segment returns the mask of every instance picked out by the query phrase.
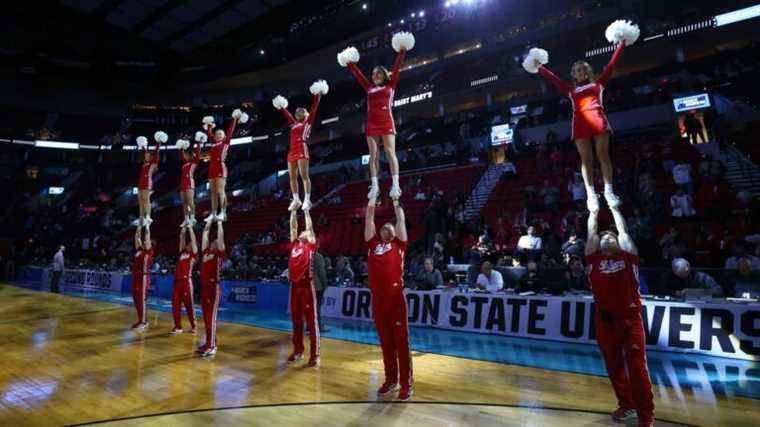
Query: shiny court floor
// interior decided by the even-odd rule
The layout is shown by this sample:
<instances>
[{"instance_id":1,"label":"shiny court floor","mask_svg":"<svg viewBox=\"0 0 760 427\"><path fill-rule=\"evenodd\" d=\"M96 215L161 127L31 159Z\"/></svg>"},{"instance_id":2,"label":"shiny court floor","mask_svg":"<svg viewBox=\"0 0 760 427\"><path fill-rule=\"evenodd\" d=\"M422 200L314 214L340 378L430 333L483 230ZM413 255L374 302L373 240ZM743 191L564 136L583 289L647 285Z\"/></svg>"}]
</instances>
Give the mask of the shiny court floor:
<instances>
[{"instance_id":1,"label":"shiny court floor","mask_svg":"<svg viewBox=\"0 0 760 427\"><path fill-rule=\"evenodd\" d=\"M117 295L94 295L60 296L2 285L0 289L0 335L7 344L5 357L0 360L0 418L12 425L55 425L110 421L122 425L150 424L163 425L479 425L611 425L607 413L615 404L595 347L415 328L411 331L417 389L413 404L402 404L376 399L373 391L382 381L382 367L371 324L360 322L328 321L332 329L322 341L323 365L317 370L284 364L290 348L287 317L270 313L246 314L221 312L220 352L212 361L195 358L191 352L202 338L186 335L171 337L166 334L171 325L167 301L152 301L151 329L143 335L126 330L134 315ZM752 362L651 352L648 359L655 384L658 425L717 425L760 426L758 366Z\"/></svg>"}]
</instances>

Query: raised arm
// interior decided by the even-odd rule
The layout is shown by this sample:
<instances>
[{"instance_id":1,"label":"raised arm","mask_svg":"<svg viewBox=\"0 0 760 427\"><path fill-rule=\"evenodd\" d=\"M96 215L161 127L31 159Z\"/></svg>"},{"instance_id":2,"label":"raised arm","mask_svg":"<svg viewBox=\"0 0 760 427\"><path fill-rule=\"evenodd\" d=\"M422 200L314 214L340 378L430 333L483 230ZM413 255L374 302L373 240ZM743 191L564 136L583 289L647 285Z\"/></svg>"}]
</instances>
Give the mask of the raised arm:
<instances>
[{"instance_id":1,"label":"raised arm","mask_svg":"<svg viewBox=\"0 0 760 427\"><path fill-rule=\"evenodd\" d=\"M375 206L376 202L373 198L368 204L366 212L365 221L365 229L364 233L365 241L370 241L374 237L376 233L375 220Z\"/></svg>"},{"instance_id":2,"label":"raised arm","mask_svg":"<svg viewBox=\"0 0 760 427\"><path fill-rule=\"evenodd\" d=\"M598 209L589 213L588 222L588 233L587 240L585 248L585 254L590 255L596 253L599 249L599 245L600 241L598 233Z\"/></svg>"},{"instance_id":3,"label":"raised arm","mask_svg":"<svg viewBox=\"0 0 760 427\"><path fill-rule=\"evenodd\" d=\"M627 231L627 227L625 219L619 209L620 208L611 208L611 210L618 233L618 241L621 249L626 252L636 255L638 255L637 249L633 240Z\"/></svg>"},{"instance_id":4,"label":"raised arm","mask_svg":"<svg viewBox=\"0 0 760 427\"><path fill-rule=\"evenodd\" d=\"M539 66L539 74L551 83L558 91L564 95L569 94L572 89L571 85L567 83L560 78L545 66Z\"/></svg>"},{"instance_id":5,"label":"raised arm","mask_svg":"<svg viewBox=\"0 0 760 427\"><path fill-rule=\"evenodd\" d=\"M143 247L147 250L151 250L152 248L152 244L150 234L150 229L149 227L145 227L145 229L143 237Z\"/></svg>"},{"instance_id":6,"label":"raised arm","mask_svg":"<svg viewBox=\"0 0 760 427\"><path fill-rule=\"evenodd\" d=\"M212 222L208 221L204 227L203 233L202 236L202 251L204 251L208 249L209 243L209 235L211 227Z\"/></svg>"},{"instance_id":7,"label":"raised arm","mask_svg":"<svg viewBox=\"0 0 760 427\"><path fill-rule=\"evenodd\" d=\"M314 233L313 227L313 223L310 215L310 211L305 209L304 213L305 223L305 230Z\"/></svg>"},{"instance_id":8,"label":"raised arm","mask_svg":"<svg viewBox=\"0 0 760 427\"><path fill-rule=\"evenodd\" d=\"M228 145L230 144L233 137L234 132L236 128L237 122L238 124L238 119L233 117L229 123L224 143Z\"/></svg>"},{"instance_id":9,"label":"raised arm","mask_svg":"<svg viewBox=\"0 0 760 427\"><path fill-rule=\"evenodd\" d=\"M156 141L156 145L154 151L153 160L152 158L152 163L157 164L159 163L160 157L160 149L161 143L160 141Z\"/></svg>"},{"instance_id":10,"label":"raised arm","mask_svg":"<svg viewBox=\"0 0 760 427\"><path fill-rule=\"evenodd\" d=\"M620 43L613 54L612 58L602 72L597 78L596 81L603 86L607 84L611 78L613 74L620 56L625 47L625 43Z\"/></svg>"},{"instance_id":11,"label":"raised arm","mask_svg":"<svg viewBox=\"0 0 760 427\"><path fill-rule=\"evenodd\" d=\"M292 115L288 110L287 108L282 108L280 110L286 119L289 125L291 125L295 123L296 121Z\"/></svg>"},{"instance_id":12,"label":"raised arm","mask_svg":"<svg viewBox=\"0 0 760 427\"><path fill-rule=\"evenodd\" d=\"M187 227L188 233L190 237L191 247L194 254L198 254L198 249L196 239L196 237L193 229L191 225L190 227Z\"/></svg>"},{"instance_id":13,"label":"raised arm","mask_svg":"<svg viewBox=\"0 0 760 427\"><path fill-rule=\"evenodd\" d=\"M217 239L220 252L221 251L225 251L226 247L224 237L223 223L220 221L216 221L217 227Z\"/></svg>"},{"instance_id":14,"label":"raised arm","mask_svg":"<svg viewBox=\"0 0 760 427\"><path fill-rule=\"evenodd\" d=\"M141 248L142 247L140 233L141 227L137 225L135 233L134 240L135 249L137 250Z\"/></svg>"},{"instance_id":15,"label":"raised arm","mask_svg":"<svg viewBox=\"0 0 760 427\"><path fill-rule=\"evenodd\" d=\"M290 239L291 243L296 241L298 237L298 225L297 212L298 211L294 210L290 212Z\"/></svg>"},{"instance_id":16,"label":"raised arm","mask_svg":"<svg viewBox=\"0 0 760 427\"><path fill-rule=\"evenodd\" d=\"M408 239L408 236L406 226L405 213L398 200L394 200L393 202L396 219L396 232L398 239L405 243Z\"/></svg>"},{"instance_id":17,"label":"raised arm","mask_svg":"<svg viewBox=\"0 0 760 427\"><path fill-rule=\"evenodd\" d=\"M400 50L397 55L391 74L390 87L396 88L400 79L400 70L405 58L406 50Z\"/></svg>"},{"instance_id":18,"label":"raised arm","mask_svg":"<svg viewBox=\"0 0 760 427\"><path fill-rule=\"evenodd\" d=\"M311 126L315 122L317 114L317 112L320 102L321 98L321 94L317 94L313 96L313 98L312 103L309 112L308 122Z\"/></svg>"},{"instance_id":19,"label":"raised arm","mask_svg":"<svg viewBox=\"0 0 760 427\"><path fill-rule=\"evenodd\" d=\"M350 62L346 65L355 78L360 85L366 93L370 89L371 85L370 83L360 70L355 63Z\"/></svg>"},{"instance_id":20,"label":"raised arm","mask_svg":"<svg viewBox=\"0 0 760 427\"><path fill-rule=\"evenodd\" d=\"M201 156L201 144L198 142L195 143L194 152L194 156L193 161L197 163L200 162Z\"/></svg>"},{"instance_id":21,"label":"raised arm","mask_svg":"<svg viewBox=\"0 0 760 427\"><path fill-rule=\"evenodd\" d=\"M186 227L182 227L180 231L179 240L179 250L180 254L185 248L186 240L185 234L186 230Z\"/></svg>"}]
</instances>

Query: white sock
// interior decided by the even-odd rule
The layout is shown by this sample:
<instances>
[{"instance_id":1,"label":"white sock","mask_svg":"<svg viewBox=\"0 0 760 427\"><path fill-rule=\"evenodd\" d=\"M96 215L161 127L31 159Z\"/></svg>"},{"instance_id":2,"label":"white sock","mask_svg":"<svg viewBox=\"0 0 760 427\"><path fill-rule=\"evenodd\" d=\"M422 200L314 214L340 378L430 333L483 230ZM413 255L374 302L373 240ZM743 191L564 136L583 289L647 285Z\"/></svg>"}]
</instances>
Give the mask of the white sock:
<instances>
[{"instance_id":1,"label":"white sock","mask_svg":"<svg viewBox=\"0 0 760 427\"><path fill-rule=\"evenodd\" d=\"M310 193L306 193L305 191L304 196L304 201L310 201Z\"/></svg>"},{"instance_id":2,"label":"white sock","mask_svg":"<svg viewBox=\"0 0 760 427\"><path fill-rule=\"evenodd\" d=\"M594 186L586 185L586 190L587 196L591 196L596 194Z\"/></svg>"},{"instance_id":3,"label":"white sock","mask_svg":"<svg viewBox=\"0 0 760 427\"><path fill-rule=\"evenodd\" d=\"M392 175L392 178L393 186L398 187L399 187L399 176L397 175Z\"/></svg>"},{"instance_id":4,"label":"white sock","mask_svg":"<svg viewBox=\"0 0 760 427\"><path fill-rule=\"evenodd\" d=\"M613 186L613 185L609 183L605 183L604 185L604 189L605 193L613 193L614 195Z\"/></svg>"},{"instance_id":5,"label":"white sock","mask_svg":"<svg viewBox=\"0 0 760 427\"><path fill-rule=\"evenodd\" d=\"M300 198L298 193L294 193L293 196L293 200L296 201L300 201Z\"/></svg>"},{"instance_id":6,"label":"white sock","mask_svg":"<svg viewBox=\"0 0 760 427\"><path fill-rule=\"evenodd\" d=\"M377 187L379 186L378 182L378 178L376 177L372 177L371 179L371 183L372 187Z\"/></svg>"}]
</instances>

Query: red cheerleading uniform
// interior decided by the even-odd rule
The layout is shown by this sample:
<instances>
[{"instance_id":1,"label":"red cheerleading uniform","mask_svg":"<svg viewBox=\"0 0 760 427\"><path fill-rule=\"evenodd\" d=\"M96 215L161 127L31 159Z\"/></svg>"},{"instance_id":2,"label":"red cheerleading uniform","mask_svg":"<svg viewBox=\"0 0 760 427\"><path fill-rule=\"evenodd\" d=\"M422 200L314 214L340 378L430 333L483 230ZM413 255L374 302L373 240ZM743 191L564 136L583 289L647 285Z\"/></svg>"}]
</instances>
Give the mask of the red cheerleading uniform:
<instances>
[{"instance_id":1,"label":"red cheerleading uniform","mask_svg":"<svg viewBox=\"0 0 760 427\"><path fill-rule=\"evenodd\" d=\"M539 73L545 78L560 92L570 98L573 106L572 139L590 139L596 136L613 131L612 130L603 107L603 95L605 87L611 78L619 58L624 48L624 43L620 43L610 61L601 74L593 81L581 86L577 86L564 81L544 66L539 67Z\"/></svg>"},{"instance_id":2,"label":"red cheerleading uniform","mask_svg":"<svg viewBox=\"0 0 760 427\"><path fill-rule=\"evenodd\" d=\"M372 310L376 328L382 349L385 374L385 383L390 384L398 384L403 388L411 388L413 384L412 361L409 348L408 329L407 304L403 290L404 286L403 273L404 256L409 243L395 238L389 242L384 242L376 235L366 243L368 252L367 259L369 284L372 297Z\"/></svg>"},{"instance_id":3,"label":"red cheerleading uniform","mask_svg":"<svg viewBox=\"0 0 760 427\"><path fill-rule=\"evenodd\" d=\"M134 256L132 267L132 295L137 314L138 323L147 323L146 301L147 295L147 290L150 286L150 267L152 263L152 258L154 254L154 250L138 249Z\"/></svg>"},{"instance_id":4,"label":"red cheerleading uniform","mask_svg":"<svg viewBox=\"0 0 760 427\"><path fill-rule=\"evenodd\" d=\"M400 68L404 60L406 51L402 50L398 54L391 73L391 78L388 84L383 86L375 86L366 79L355 63L350 63L346 65L367 94L367 116L366 135L369 137L375 137L392 134L396 134L395 124L392 113L392 107L396 88L398 84L400 76Z\"/></svg>"},{"instance_id":5,"label":"red cheerleading uniform","mask_svg":"<svg viewBox=\"0 0 760 427\"><path fill-rule=\"evenodd\" d=\"M304 353L303 336L303 327L304 317L309 328L310 348L310 356L313 361L319 356L319 330L316 293L313 283L312 264L313 256L317 248L316 244L297 240L292 242L288 267L289 279L291 283L290 305L293 328L293 349L295 354Z\"/></svg>"},{"instance_id":6,"label":"red cheerleading uniform","mask_svg":"<svg viewBox=\"0 0 760 427\"><path fill-rule=\"evenodd\" d=\"M176 265L173 288L172 309L175 328L181 329L181 309L184 304L186 311L191 328L195 329L196 325L193 304L193 292L192 273L197 257L196 253L185 250L183 250L179 255Z\"/></svg>"},{"instance_id":7,"label":"red cheerleading uniform","mask_svg":"<svg viewBox=\"0 0 760 427\"><path fill-rule=\"evenodd\" d=\"M183 154L183 160L181 171L180 190L183 191L190 191L195 189L194 174L200 160L200 144L196 144L194 153L190 155Z\"/></svg>"},{"instance_id":8,"label":"red cheerleading uniform","mask_svg":"<svg viewBox=\"0 0 760 427\"><path fill-rule=\"evenodd\" d=\"M138 190L142 191L145 190L152 190L153 184L152 178L153 174L157 168L159 161L159 157L160 143L156 144L155 151L153 154L150 162L142 161L141 166L140 173L138 181Z\"/></svg>"},{"instance_id":9,"label":"red cheerleading uniform","mask_svg":"<svg viewBox=\"0 0 760 427\"><path fill-rule=\"evenodd\" d=\"M216 347L217 316L221 293L221 283L220 276L223 262L226 257L226 253L222 250L209 249L203 251L200 276L201 284L201 301L205 327L206 337L205 346L212 348Z\"/></svg>"},{"instance_id":10,"label":"red cheerleading uniform","mask_svg":"<svg viewBox=\"0 0 760 427\"><path fill-rule=\"evenodd\" d=\"M321 94L314 95L308 118L305 122L298 122L285 107L281 109L291 129L290 134L290 141L289 150L287 156L287 162L292 163L304 159L309 159L309 154L307 144L315 120L318 107L321 98Z\"/></svg>"},{"instance_id":11,"label":"red cheerleading uniform","mask_svg":"<svg viewBox=\"0 0 760 427\"><path fill-rule=\"evenodd\" d=\"M653 420L654 414L653 394L647 366L645 334L641 315L642 307L639 292L639 256L622 251L618 254L607 256L599 252L586 256L589 267L589 279L595 302L595 316L596 338L604 358L609 377L621 408L636 409L640 422Z\"/></svg>"},{"instance_id":12,"label":"red cheerleading uniform","mask_svg":"<svg viewBox=\"0 0 760 427\"><path fill-rule=\"evenodd\" d=\"M228 151L237 122L237 120L232 119L225 134L225 138L222 142L214 142L209 151L210 161L208 172L208 178L209 180L217 178L226 178L228 173L227 168L225 163ZM215 141L213 129L207 129L209 141Z\"/></svg>"}]
</instances>

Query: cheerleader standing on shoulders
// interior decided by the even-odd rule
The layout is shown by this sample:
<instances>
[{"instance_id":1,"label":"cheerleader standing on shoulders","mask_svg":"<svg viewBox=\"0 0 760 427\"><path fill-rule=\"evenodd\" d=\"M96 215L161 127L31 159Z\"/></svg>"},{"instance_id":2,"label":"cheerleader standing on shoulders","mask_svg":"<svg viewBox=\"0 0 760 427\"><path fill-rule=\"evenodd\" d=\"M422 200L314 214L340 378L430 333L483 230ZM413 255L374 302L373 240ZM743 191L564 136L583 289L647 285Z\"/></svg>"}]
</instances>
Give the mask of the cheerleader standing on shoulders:
<instances>
[{"instance_id":1,"label":"cheerleader standing on shoulders","mask_svg":"<svg viewBox=\"0 0 760 427\"><path fill-rule=\"evenodd\" d=\"M213 116L204 117L203 122L203 126L207 133L207 138L213 141L209 153L210 161L208 173L208 180L210 185L211 195L211 214L204 220L208 222L215 220L218 221L225 221L227 200L226 195L226 181L228 173L227 168L225 163L232 136L238 123L246 123L248 120L248 115L237 108L232 114L232 119L226 132L222 129L218 129L214 132L215 125Z\"/></svg>"},{"instance_id":2,"label":"cheerleader standing on shoulders","mask_svg":"<svg viewBox=\"0 0 760 427\"><path fill-rule=\"evenodd\" d=\"M338 63L344 67L348 67L351 72L367 94L367 116L366 133L370 159L371 188L368 195L368 199L376 199L379 194L378 174L379 166L379 145L383 145L389 165L392 178L392 186L389 197L397 201L401 195L401 189L399 183L399 166L395 148L395 141L396 130L392 112L392 108L395 91L399 81L400 68L403 63L407 51L412 50L416 42L413 34L406 32L401 32L394 35L392 39L392 46L398 53L391 73L385 67L379 66L375 67L372 72L372 82L368 81L361 71L357 66L360 56L358 50L354 47L349 47L338 54Z\"/></svg>"},{"instance_id":3,"label":"cheerleader standing on shoulders","mask_svg":"<svg viewBox=\"0 0 760 427\"><path fill-rule=\"evenodd\" d=\"M327 83L323 80L318 80L312 84L310 88L313 98L310 110L300 107L295 110L295 117L287 110L288 104L287 99L279 95L273 99L273 106L282 112L291 128L290 135L290 144L287 159L292 199L289 210L294 211L301 207L305 211L311 210L311 183L309 175L309 155L307 143L314 123L321 96L327 94L329 88ZM298 174L300 174L304 189L304 198L302 203L299 196Z\"/></svg>"},{"instance_id":4,"label":"cheerleader standing on shoulders","mask_svg":"<svg viewBox=\"0 0 760 427\"><path fill-rule=\"evenodd\" d=\"M140 173L138 183L138 193L139 217L133 224L139 227L149 227L152 222L151 216L151 207L150 196L152 192L153 182L152 178L158 167L160 145L168 140L168 135L162 131L157 131L154 136L156 144L153 154L147 149L148 142L146 137L142 136L137 138L137 144L138 148L142 153L142 159Z\"/></svg>"},{"instance_id":5,"label":"cheerleader standing on shoulders","mask_svg":"<svg viewBox=\"0 0 760 427\"><path fill-rule=\"evenodd\" d=\"M572 83L567 83L550 71L545 65L548 61L548 52L542 49L532 48L522 65L529 73L539 73L559 91L571 99L573 108L572 136L581 158L581 170L587 193L587 204L590 211L598 209L599 204L593 181L593 160L592 139L596 146L596 153L600 163L604 182L604 196L609 206L616 209L622 202L613 190L613 169L609 154L609 138L612 131L603 106L603 92L613 73L624 47L632 44L638 39L640 32L638 27L628 21L619 20L612 23L606 30L606 37L610 43L616 43L617 47L609 63L599 76L594 76L592 67L585 61L576 61L571 68Z\"/></svg>"},{"instance_id":6,"label":"cheerleader standing on shoulders","mask_svg":"<svg viewBox=\"0 0 760 427\"><path fill-rule=\"evenodd\" d=\"M194 174L200 161L200 143L196 143L194 149L190 152L190 141L181 139L177 141L177 147L179 151L182 162L180 186L180 194L182 202L184 217L184 221L179 227L192 226L196 223L195 216L195 203L194 199L195 193L195 187ZM205 137L205 134L199 133Z\"/></svg>"}]
</instances>

